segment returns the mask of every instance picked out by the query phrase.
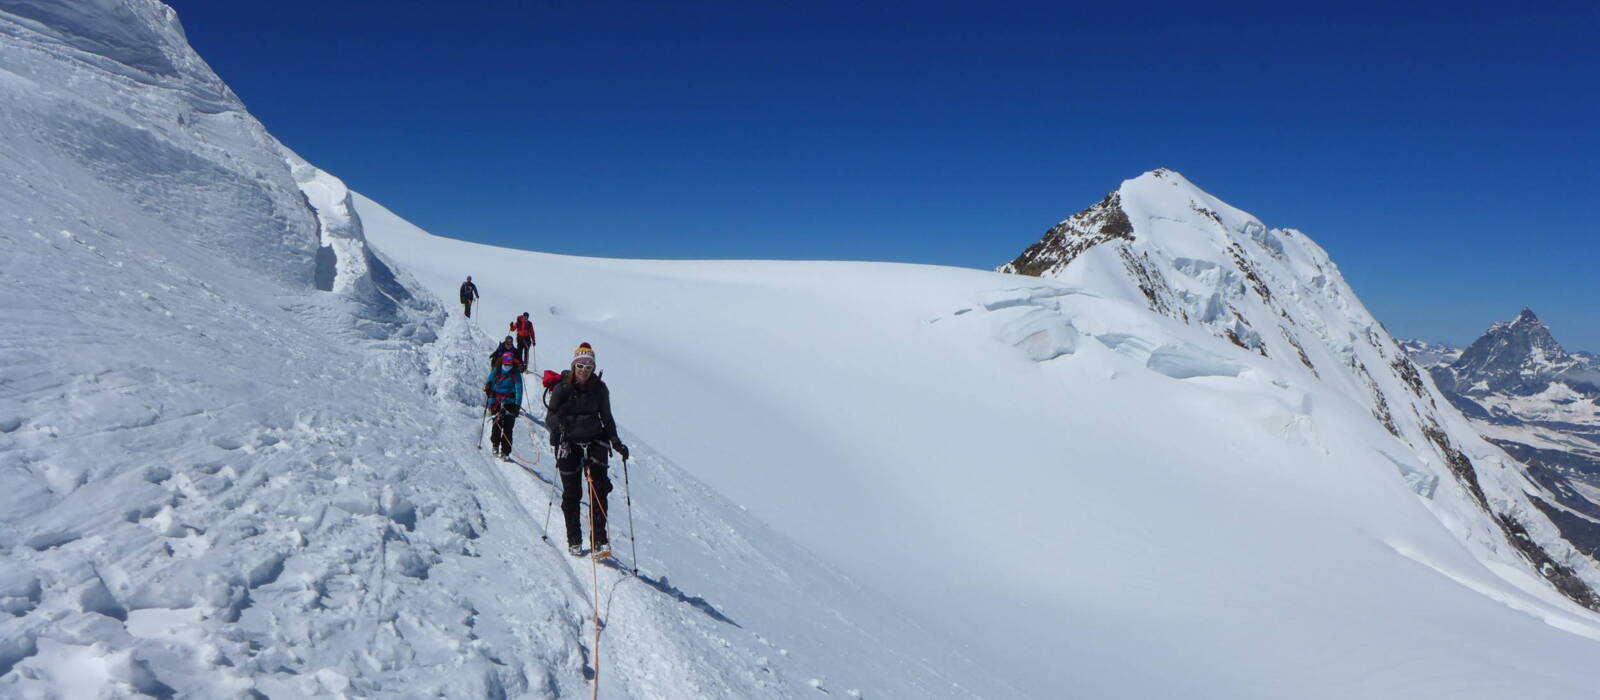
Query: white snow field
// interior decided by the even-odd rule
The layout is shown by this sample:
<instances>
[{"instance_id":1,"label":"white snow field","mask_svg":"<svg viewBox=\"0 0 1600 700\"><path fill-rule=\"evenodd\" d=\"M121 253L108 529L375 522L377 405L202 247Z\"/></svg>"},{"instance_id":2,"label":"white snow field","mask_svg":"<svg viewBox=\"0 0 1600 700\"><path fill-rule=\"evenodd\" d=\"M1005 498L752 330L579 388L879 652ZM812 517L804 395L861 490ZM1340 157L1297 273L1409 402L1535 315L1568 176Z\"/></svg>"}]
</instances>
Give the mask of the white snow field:
<instances>
[{"instance_id":1,"label":"white snow field","mask_svg":"<svg viewBox=\"0 0 1600 700\"><path fill-rule=\"evenodd\" d=\"M1527 501L1524 478L1422 379L1411 386L1403 356L1317 246L1297 232L1270 229L1166 170L1123 182L1112 205L1062 223L1088 236L1033 277L942 267L845 262L643 261L578 258L471 245L420 231L278 145L186 44L173 12L154 0L0 1L0 423L0 697L581 697L632 698L1593 698L1600 617L1575 602L1600 576ZM561 552L560 515L545 520L552 460L541 427L518 436L523 465L491 461L479 446L478 387L490 347L522 310L538 327L537 365L561 368L581 340L595 346L632 459L632 541L618 468L611 506L616 565L599 567ZM453 296L469 273L485 297L469 323ZM1127 218L1126 235L1091 238L1112 208Z\"/></svg>"}]
</instances>

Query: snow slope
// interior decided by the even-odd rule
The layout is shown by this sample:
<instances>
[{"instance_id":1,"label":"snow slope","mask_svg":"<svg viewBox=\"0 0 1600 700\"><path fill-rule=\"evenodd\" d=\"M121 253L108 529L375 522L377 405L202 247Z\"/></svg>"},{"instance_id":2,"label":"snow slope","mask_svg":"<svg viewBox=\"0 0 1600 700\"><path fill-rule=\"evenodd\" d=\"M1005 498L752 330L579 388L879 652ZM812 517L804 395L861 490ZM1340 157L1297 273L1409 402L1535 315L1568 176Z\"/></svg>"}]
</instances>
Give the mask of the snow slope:
<instances>
[{"instance_id":1,"label":"snow slope","mask_svg":"<svg viewBox=\"0 0 1600 700\"><path fill-rule=\"evenodd\" d=\"M867 697L1006 696L1016 692L947 639L840 575L640 444L631 468L641 576L575 561L541 540L550 493L548 455L532 469L489 461L477 446L477 385L489 339L370 253L345 185L279 146L188 48L170 10L155 2L0 3L0 230L0 697L589 697L598 667L601 697L809 697L826 692ZM595 647L595 598L604 628ZM633 551L618 524L619 551Z\"/></svg>"},{"instance_id":2,"label":"snow slope","mask_svg":"<svg viewBox=\"0 0 1600 700\"><path fill-rule=\"evenodd\" d=\"M1480 466L1479 489L1556 555L1569 576L1593 583L1593 565L1562 542L1520 494L1514 463L1482 440L1426 384L1412 390L1390 365L1404 358L1310 241L1281 249L1305 306L1288 310L1307 336L1270 336L1217 311L1223 296L1252 294L1226 240L1191 236L1169 220L1192 227L1227 216L1245 236L1266 236L1240 212L1210 199L1210 216L1187 206L1200 191L1183 181L1177 210L1163 189L1177 174L1151 175L1123 184L1124 196L1145 206L1130 228L1164 249L1194 289L1166 289L1174 315L1159 313L1116 256L1064 281L912 265L746 261L643 261L588 259L491 248L427 235L366 200L356 202L374 246L427 287L447 294L469 273L483 290L483 318L506 319L529 310L540 329L542 365L563 363L579 340L593 343L613 388L619 423L692 473L869 584L961 627L975 645L997 652L1004 671L1032 696L1141 697L1584 697L1591 691L1583 669L1600 639L1596 616L1553 590L1462 482L1424 429Z\"/></svg>"}]
</instances>

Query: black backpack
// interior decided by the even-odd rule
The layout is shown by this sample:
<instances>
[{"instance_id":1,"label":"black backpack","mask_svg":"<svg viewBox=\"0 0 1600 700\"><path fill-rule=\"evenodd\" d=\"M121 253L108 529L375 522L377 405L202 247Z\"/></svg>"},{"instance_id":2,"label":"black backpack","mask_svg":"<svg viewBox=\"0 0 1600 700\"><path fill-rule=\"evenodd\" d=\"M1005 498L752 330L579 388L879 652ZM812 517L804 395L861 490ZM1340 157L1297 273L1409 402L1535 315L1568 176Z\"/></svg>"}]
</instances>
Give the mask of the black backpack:
<instances>
[{"instance_id":1,"label":"black backpack","mask_svg":"<svg viewBox=\"0 0 1600 700\"><path fill-rule=\"evenodd\" d=\"M584 413L573 413L568 410L559 417L560 424L550 427L560 431L563 440L573 442L588 442L604 437L606 432L603 419L598 410ZM565 383L571 391L577 392L576 385L569 382L570 370L563 370L560 381L545 389L542 400L548 412L550 408L551 393ZM576 396L567 398L566 408L570 408ZM598 382L601 378L601 373L597 372L594 378Z\"/></svg>"}]
</instances>

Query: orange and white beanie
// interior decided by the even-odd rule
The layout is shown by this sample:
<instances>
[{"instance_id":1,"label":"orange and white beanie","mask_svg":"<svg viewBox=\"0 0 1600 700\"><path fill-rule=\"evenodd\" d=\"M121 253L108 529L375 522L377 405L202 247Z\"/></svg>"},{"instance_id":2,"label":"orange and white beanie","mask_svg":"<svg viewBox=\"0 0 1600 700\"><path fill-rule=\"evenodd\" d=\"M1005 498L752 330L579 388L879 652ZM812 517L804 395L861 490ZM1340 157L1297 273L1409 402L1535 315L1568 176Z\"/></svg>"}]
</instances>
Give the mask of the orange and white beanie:
<instances>
[{"instance_id":1,"label":"orange and white beanie","mask_svg":"<svg viewBox=\"0 0 1600 700\"><path fill-rule=\"evenodd\" d=\"M587 361L587 364L594 365L596 361L595 358L595 352L588 342L582 342L574 352L572 366L574 367L582 361Z\"/></svg>"}]
</instances>

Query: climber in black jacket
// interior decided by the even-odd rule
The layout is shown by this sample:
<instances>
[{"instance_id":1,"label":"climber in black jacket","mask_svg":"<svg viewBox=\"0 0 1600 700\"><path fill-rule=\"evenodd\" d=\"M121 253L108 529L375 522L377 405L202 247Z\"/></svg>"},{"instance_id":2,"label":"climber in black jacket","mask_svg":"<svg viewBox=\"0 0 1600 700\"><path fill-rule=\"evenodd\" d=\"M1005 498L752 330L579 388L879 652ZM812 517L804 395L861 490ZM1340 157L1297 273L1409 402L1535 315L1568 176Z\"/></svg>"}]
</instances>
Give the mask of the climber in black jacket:
<instances>
[{"instance_id":1,"label":"climber in black jacket","mask_svg":"<svg viewBox=\"0 0 1600 700\"><path fill-rule=\"evenodd\" d=\"M557 454L557 467L562 481L562 509L565 519L568 549L574 556L583 555L582 532L579 516L585 478L590 482L591 535L594 555L603 559L611 554L606 530L607 496L613 488L607 474L609 453L613 448L626 460L629 455L628 447L620 441L611 408L608 387L595 372L595 354L589 343L583 343L575 351L571 368L552 389L546 421L550 429L550 441Z\"/></svg>"}]
</instances>

